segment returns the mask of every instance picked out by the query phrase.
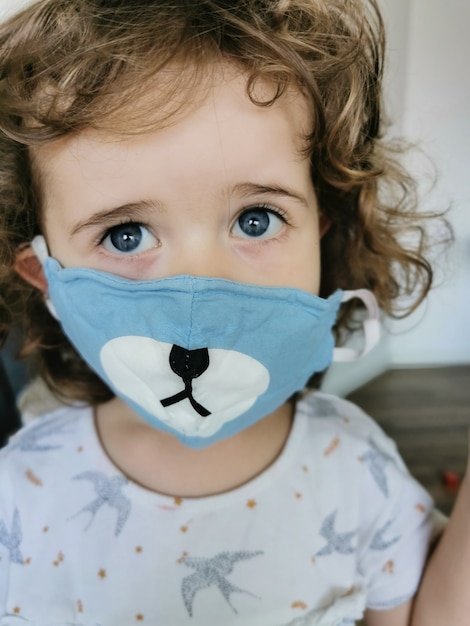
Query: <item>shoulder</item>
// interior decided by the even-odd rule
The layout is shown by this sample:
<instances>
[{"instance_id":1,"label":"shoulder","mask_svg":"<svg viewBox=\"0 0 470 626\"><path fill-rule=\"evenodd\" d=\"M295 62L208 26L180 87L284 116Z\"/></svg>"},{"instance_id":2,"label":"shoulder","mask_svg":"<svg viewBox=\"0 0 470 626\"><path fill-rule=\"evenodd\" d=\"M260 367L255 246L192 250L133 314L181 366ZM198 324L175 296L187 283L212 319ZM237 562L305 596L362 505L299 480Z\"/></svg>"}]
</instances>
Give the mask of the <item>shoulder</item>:
<instances>
[{"instance_id":1,"label":"shoulder","mask_svg":"<svg viewBox=\"0 0 470 626\"><path fill-rule=\"evenodd\" d=\"M25 425L11 438L6 446L0 450L0 467L4 471L6 467L15 465L21 459L28 456L32 456L36 459L50 457L50 452L58 452L73 444L77 437L93 424L93 412L90 406L77 405L58 408L51 412L35 418Z\"/></svg>"},{"instance_id":2,"label":"shoulder","mask_svg":"<svg viewBox=\"0 0 470 626\"><path fill-rule=\"evenodd\" d=\"M399 507L405 497L419 505L419 509L428 512L431 506L431 500L425 491L410 474L393 441L370 416L349 401L326 394L316 392L307 394L298 404L296 417L300 422L301 441L300 448L302 456L328 484L328 489L335 494L337 499L348 503L349 508L359 507L363 510L361 518L368 517L370 522Z\"/></svg>"},{"instance_id":3,"label":"shoulder","mask_svg":"<svg viewBox=\"0 0 470 626\"><path fill-rule=\"evenodd\" d=\"M297 404L297 414L299 418L307 421L307 427L316 438L321 433L328 435L334 435L338 438L338 442L345 443L352 449L361 449L366 445L379 450L384 455L392 459L404 470L405 468L394 441L388 437L376 422L358 406L344 399L328 394L316 391L305 394Z\"/></svg>"},{"instance_id":4,"label":"shoulder","mask_svg":"<svg viewBox=\"0 0 470 626\"><path fill-rule=\"evenodd\" d=\"M70 479L81 470L83 463L88 461L89 455L96 456L96 437L94 433L93 412L90 407L78 406L62 407L35 419L21 429L0 452L0 527L2 519L12 519L16 511L34 510L38 512L55 502L54 498L46 497L46 493L59 494L58 499L66 497L70 489Z\"/></svg>"},{"instance_id":5,"label":"shoulder","mask_svg":"<svg viewBox=\"0 0 470 626\"><path fill-rule=\"evenodd\" d=\"M2 455L9 455L13 450L32 451L42 451L54 449L59 445L57 439L64 439L67 435L71 435L84 425L84 422L90 422L93 418L93 412L91 407L83 405L73 405L71 406L64 406L30 420L27 424L22 427L16 434L12 436L7 445L1 452Z\"/></svg>"},{"instance_id":6,"label":"shoulder","mask_svg":"<svg viewBox=\"0 0 470 626\"><path fill-rule=\"evenodd\" d=\"M393 442L373 419L351 402L323 393L309 393L298 403L298 415L304 421L303 430L309 443L303 443L303 450L315 457L315 469L320 487L325 484L321 506L327 512L331 512L327 522L336 524L338 528L355 528L358 568L367 586L367 607L376 609L389 608L412 596L418 583L432 530L433 520L431 515L433 504L430 496L409 473Z\"/></svg>"},{"instance_id":7,"label":"shoulder","mask_svg":"<svg viewBox=\"0 0 470 626\"><path fill-rule=\"evenodd\" d=\"M297 408L299 413L316 419L327 418L339 420L339 423L349 424L357 431L369 431L373 430L382 432L380 428L375 421L360 408L351 402L342 398L329 394L318 391L312 391L304 394L298 403Z\"/></svg>"}]
</instances>

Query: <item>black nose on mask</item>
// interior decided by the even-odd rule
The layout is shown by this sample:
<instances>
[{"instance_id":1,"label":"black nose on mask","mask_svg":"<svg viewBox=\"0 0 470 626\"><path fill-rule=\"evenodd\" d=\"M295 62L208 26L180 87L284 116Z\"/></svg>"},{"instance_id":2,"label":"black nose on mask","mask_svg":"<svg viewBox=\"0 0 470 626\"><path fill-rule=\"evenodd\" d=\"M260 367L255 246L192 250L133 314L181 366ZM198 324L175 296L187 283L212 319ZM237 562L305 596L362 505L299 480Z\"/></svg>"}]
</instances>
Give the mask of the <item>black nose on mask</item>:
<instances>
[{"instance_id":1,"label":"black nose on mask","mask_svg":"<svg viewBox=\"0 0 470 626\"><path fill-rule=\"evenodd\" d=\"M187 398L196 412L203 417L210 415L209 411L195 400L192 394L192 380L199 377L208 369L210 361L208 349L204 348L192 350L187 350L177 345L173 345L169 357L169 363L172 371L180 377L184 384L184 389L178 393L165 399L161 400L161 404L165 407L175 404Z\"/></svg>"}]
</instances>

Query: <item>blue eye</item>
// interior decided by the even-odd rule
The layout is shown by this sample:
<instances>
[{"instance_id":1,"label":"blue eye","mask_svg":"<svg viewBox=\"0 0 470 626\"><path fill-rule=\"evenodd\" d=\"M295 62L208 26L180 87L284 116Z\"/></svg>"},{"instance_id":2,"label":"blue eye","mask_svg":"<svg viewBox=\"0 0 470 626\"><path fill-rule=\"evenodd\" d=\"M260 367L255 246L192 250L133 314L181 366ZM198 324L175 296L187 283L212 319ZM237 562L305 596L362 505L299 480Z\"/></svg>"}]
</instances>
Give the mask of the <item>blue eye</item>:
<instances>
[{"instance_id":1,"label":"blue eye","mask_svg":"<svg viewBox=\"0 0 470 626\"><path fill-rule=\"evenodd\" d=\"M284 223L283 219L271 210L260 207L245 210L238 218L232 229L234 235L245 238L258 238L258 239L271 237L277 234L281 229Z\"/></svg>"},{"instance_id":2,"label":"blue eye","mask_svg":"<svg viewBox=\"0 0 470 626\"><path fill-rule=\"evenodd\" d=\"M101 242L107 251L120 254L129 255L141 253L153 248L157 245L157 240L146 227L140 224L129 222L129 223L118 225L108 229L107 234Z\"/></svg>"}]
</instances>

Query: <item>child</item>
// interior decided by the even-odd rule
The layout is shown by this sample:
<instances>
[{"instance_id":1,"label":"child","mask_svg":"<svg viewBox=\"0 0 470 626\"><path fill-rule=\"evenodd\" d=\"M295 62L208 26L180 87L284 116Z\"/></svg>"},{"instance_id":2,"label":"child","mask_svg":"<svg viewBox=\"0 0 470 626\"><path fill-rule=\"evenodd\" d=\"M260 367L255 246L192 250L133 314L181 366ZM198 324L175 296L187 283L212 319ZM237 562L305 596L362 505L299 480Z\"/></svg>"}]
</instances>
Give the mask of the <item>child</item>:
<instances>
[{"instance_id":1,"label":"child","mask_svg":"<svg viewBox=\"0 0 470 626\"><path fill-rule=\"evenodd\" d=\"M403 245L409 232L422 231L422 218L413 211L412 186L381 139L380 101L383 45L382 23L374 1L282 0L278 2L39 0L0 28L1 272L0 312L5 334L13 321L24 329L24 352L36 352L42 377L67 404L21 430L0 457L0 625L28 623L39 625L219 624L348 626L365 615L367 626L418 624L420 614L410 615L432 532L430 497L408 474L392 443L368 417L349 403L318 392L299 394L310 378L326 369L333 355L333 325L344 336L360 298L365 301L372 319L365 321L367 345L375 340L374 305L363 288L371 290L384 310L392 314L397 297L416 290L419 303L432 283L423 235L410 250Z\"/></svg>"}]
</instances>

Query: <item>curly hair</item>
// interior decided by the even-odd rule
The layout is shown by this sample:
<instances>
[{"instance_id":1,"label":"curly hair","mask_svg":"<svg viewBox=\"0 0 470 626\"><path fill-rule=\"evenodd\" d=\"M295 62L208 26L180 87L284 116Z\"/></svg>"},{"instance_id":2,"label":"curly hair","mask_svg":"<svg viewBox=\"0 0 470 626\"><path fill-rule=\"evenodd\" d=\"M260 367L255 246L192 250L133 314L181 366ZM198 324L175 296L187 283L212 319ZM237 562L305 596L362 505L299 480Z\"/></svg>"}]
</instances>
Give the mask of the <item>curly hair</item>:
<instances>
[{"instance_id":1,"label":"curly hair","mask_svg":"<svg viewBox=\"0 0 470 626\"><path fill-rule=\"evenodd\" d=\"M247 77L246 92L256 106L270 106L292 85L304 95L312 111L313 130L308 142L312 179L322 213L332 222L321 243L322 279L320 295L329 295L335 288L368 288L374 292L382 309L390 315L406 314L421 302L432 284L432 268L425 256L428 244L425 215L417 211L415 184L398 162L400 149L384 141L381 108L385 29L375 0L52 0L39 0L0 27L0 332L5 336L13 322L22 328L24 337L23 353L37 353L41 373L50 387L62 396L93 403L109 400L111 392L80 358L44 305L43 295L20 278L14 270L15 253L41 231L41 184L32 159L32 149L85 129L132 134L144 133L167 124L188 102L197 85L209 75L214 62L222 60L242 68ZM269 80L276 88L272 99L258 101L255 86L260 79ZM353 312L352 305L344 309L336 328L347 328ZM145 98L146 92L158 80L159 100ZM399 304L402 295L414 296L406 311Z\"/></svg>"}]
</instances>

